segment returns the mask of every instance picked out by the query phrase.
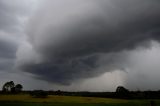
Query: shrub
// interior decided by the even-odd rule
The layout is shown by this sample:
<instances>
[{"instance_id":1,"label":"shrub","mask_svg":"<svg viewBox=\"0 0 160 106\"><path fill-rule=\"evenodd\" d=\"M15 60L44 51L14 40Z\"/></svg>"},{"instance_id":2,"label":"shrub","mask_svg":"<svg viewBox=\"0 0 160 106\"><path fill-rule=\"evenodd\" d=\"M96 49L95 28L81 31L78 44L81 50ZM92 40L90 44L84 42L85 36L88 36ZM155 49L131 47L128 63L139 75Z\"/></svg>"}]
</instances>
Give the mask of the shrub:
<instances>
[{"instance_id":1,"label":"shrub","mask_svg":"<svg viewBox=\"0 0 160 106\"><path fill-rule=\"evenodd\" d=\"M30 94L32 97L39 98L46 98L48 96L47 92L46 92L42 90L35 90L30 93Z\"/></svg>"}]
</instances>

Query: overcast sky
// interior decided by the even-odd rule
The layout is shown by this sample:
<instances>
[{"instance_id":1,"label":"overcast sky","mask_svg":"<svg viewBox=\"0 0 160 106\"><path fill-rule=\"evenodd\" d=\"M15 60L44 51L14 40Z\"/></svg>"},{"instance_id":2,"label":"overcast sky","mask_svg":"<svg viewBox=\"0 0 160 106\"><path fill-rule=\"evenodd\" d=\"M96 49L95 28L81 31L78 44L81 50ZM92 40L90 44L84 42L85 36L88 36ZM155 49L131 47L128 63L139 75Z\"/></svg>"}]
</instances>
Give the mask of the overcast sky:
<instances>
[{"instance_id":1,"label":"overcast sky","mask_svg":"<svg viewBox=\"0 0 160 106\"><path fill-rule=\"evenodd\" d=\"M160 78L160 32L160 0L0 0L0 87L6 82L12 80L16 83L21 83L26 90L35 89L54 90L61 89L59 90L86 91L115 91L116 87L120 85L132 90L159 90L160 86L159 82Z\"/></svg>"}]
</instances>

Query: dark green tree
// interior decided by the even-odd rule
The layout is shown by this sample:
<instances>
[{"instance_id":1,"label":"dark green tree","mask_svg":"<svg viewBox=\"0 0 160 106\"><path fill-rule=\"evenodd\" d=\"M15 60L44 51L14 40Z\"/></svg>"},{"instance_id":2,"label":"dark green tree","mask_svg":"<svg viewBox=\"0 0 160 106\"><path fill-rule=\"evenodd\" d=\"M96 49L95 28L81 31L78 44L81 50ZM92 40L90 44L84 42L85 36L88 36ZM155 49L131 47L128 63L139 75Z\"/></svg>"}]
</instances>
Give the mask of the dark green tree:
<instances>
[{"instance_id":1,"label":"dark green tree","mask_svg":"<svg viewBox=\"0 0 160 106\"><path fill-rule=\"evenodd\" d=\"M130 97L129 94L129 90L122 86L118 86L116 90L116 96L120 98L129 98Z\"/></svg>"},{"instance_id":2,"label":"dark green tree","mask_svg":"<svg viewBox=\"0 0 160 106\"><path fill-rule=\"evenodd\" d=\"M116 90L117 93L123 93L128 92L130 91L122 86L118 86Z\"/></svg>"},{"instance_id":3,"label":"dark green tree","mask_svg":"<svg viewBox=\"0 0 160 106\"><path fill-rule=\"evenodd\" d=\"M20 84L15 85L13 81L8 81L10 82L7 82L3 85L2 90L3 92L7 92L16 93L21 92L23 88L24 87Z\"/></svg>"},{"instance_id":4,"label":"dark green tree","mask_svg":"<svg viewBox=\"0 0 160 106\"><path fill-rule=\"evenodd\" d=\"M21 92L23 88L24 87L20 84L17 84L15 87L15 91L17 92Z\"/></svg>"},{"instance_id":5,"label":"dark green tree","mask_svg":"<svg viewBox=\"0 0 160 106\"><path fill-rule=\"evenodd\" d=\"M3 85L2 90L4 92L11 92L12 88L13 89L15 85L13 81L8 81L10 82L7 82Z\"/></svg>"}]
</instances>

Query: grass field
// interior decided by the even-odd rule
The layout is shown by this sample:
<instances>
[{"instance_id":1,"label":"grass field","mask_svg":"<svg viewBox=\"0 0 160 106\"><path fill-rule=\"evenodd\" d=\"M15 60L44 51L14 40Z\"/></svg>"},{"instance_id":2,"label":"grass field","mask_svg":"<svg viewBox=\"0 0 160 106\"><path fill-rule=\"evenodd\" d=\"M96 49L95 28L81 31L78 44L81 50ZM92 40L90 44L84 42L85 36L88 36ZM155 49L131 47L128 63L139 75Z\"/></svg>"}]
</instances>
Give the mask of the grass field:
<instances>
[{"instance_id":1,"label":"grass field","mask_svg":"<svg viewBox=\"0 0 160 106\"><path fill-rule=\"evenodd\" d=\"M0 95L0 106L149 106L150 102L150 100L127 100L117 99L101 98L87 97L83 97L65 96L50 96L47 98L32 98L31 96L27 95ZM156 104L156 106L160 105L160 100L154 100Z\"/></svg>"}]
</instances>

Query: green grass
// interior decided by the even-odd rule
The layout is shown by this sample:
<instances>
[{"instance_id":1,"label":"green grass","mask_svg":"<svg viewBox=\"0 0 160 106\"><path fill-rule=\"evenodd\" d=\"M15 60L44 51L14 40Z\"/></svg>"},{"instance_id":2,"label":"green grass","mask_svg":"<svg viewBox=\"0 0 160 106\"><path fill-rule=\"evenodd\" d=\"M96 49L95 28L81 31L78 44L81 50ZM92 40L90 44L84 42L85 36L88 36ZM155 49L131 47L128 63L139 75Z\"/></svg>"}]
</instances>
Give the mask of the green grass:
<instances>
[{"instance_id":1,"label":"green grass","mask_svg":"<svg viewBox=\"0 0 160 106\"><path fill-rule=\"evenodd\" d=\"M0 106L149 106L150 100L129 100L115 99L105 98L87 97L83 97L65 96L50 96L47 98L32 98L31 96L27 95L0 95ZM154 100L158 106L159 104L160 106L160 100Z\"/></svg>"}]
</instances>

